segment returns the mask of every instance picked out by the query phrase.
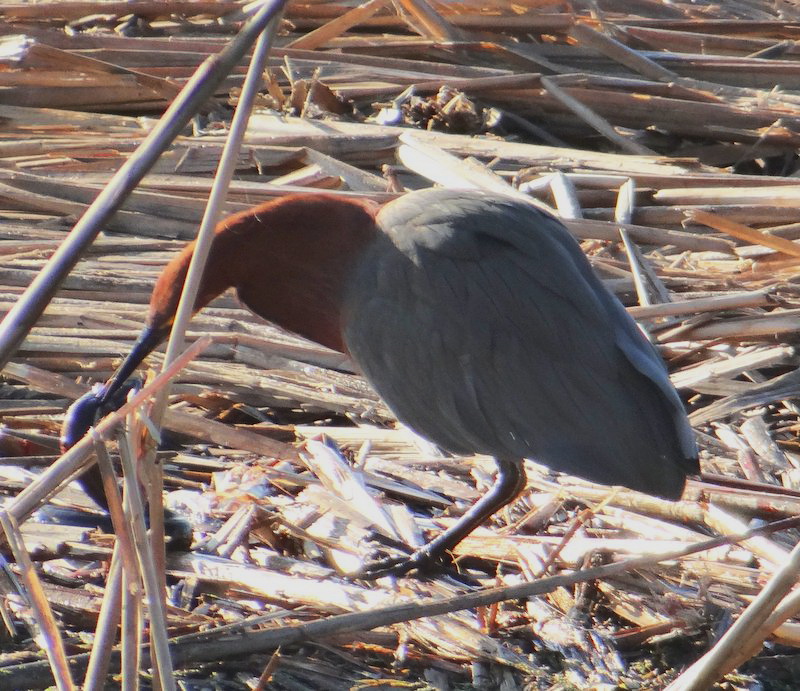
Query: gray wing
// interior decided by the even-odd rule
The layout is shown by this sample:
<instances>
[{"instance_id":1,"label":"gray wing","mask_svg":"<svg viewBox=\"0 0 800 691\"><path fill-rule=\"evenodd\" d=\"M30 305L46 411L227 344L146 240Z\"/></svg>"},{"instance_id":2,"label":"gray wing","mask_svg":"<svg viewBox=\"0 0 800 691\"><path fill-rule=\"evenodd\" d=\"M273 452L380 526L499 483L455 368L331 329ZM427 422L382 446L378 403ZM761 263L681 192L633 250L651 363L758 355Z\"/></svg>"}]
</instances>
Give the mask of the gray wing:
<instances>
[{"instance_id":1,"label":"gray wing","mask_svg":"<svg viewBox=\"0 0 800 691\"><path fill-rule=\"evenodd\" d=\"M384 234L359 263L346 295L343 333L350 353L399 419L446 449L461 453L476 452L509 458L528 457L559 470L608 484L619 484L668 497L679 496L687 472L696 471L696 451L690 426L661 359L620 304L599 282L576 242L556 219L521 201L483 193L433 190L409 194L385 207L376 219Z\"/></svg>"}]
</instances>

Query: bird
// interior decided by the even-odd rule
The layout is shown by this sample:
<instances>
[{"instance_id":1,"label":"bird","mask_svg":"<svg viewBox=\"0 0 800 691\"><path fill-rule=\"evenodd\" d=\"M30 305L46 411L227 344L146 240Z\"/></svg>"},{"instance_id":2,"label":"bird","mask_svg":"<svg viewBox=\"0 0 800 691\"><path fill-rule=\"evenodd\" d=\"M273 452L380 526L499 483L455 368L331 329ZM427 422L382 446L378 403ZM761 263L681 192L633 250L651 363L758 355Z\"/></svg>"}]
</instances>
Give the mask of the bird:
<instances>
[{"instance_id":1,"label":"bird","mask_svg":"<svg viewBox=\"0 0 800 691\"><path fill-rule=\"evenodd\" d=\"M367 577L429 570L474 529L520 494L526 483L524 458L597 483L622 486L671 500L681 497L687 476L699 473L697 446L682 403L660 355L622 305L595 274L577 241L554 215L517 196L473 190L433 188L406 193L383 204L324 193L289 194L224 218L217 226L194 306L195 313L231 287L245 307L269 322L350 357L399 421L449 453L492 455L498 468L493 486L456 523L408 555L380 560L362 570ZM142 360L168 336L194 247L192 242L168 263L154 285L144 328L128 356L104 386L85 397L64 429L69 444L82 437L95 412L108 407Z\"/></svg>"}]
</instances>

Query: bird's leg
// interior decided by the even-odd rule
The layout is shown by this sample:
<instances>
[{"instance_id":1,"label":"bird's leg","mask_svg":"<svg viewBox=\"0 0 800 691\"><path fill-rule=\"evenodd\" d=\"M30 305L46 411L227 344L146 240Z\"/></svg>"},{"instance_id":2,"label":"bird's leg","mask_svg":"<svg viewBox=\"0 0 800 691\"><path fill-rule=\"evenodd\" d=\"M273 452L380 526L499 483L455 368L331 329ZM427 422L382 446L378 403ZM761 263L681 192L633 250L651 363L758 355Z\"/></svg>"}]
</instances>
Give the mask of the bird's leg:
<instances>
[{"instance_id":1,"label":"bird's leg","mask_svg":"<svg viewBox=\"0 0 800 691\"><path fill-rule=\"evenodd\" d=\"M497 475L492 488L453 525L427 544L406 557L391 557L366 564L356 575L358 578L373 579L388 575L402 575L412 570L425 571L498 510L516 498L523 489L526 479L522 461L496 458Z\"/></svg>"}]
</instances>

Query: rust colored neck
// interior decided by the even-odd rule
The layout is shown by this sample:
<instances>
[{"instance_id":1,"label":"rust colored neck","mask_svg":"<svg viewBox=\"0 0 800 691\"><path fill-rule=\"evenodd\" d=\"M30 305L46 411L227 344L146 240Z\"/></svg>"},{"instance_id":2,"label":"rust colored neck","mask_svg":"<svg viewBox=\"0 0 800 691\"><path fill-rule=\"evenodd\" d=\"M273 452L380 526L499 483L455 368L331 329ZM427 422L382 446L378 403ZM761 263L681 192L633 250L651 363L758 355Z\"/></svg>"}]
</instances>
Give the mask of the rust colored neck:
<instances>
[{"instance_id":1,"label":"rust colored neck","mask_svg":"<svg viewBox=\"0 0 800 691\"><path fill-rule=\"evenodd\" d=\"M234 215L221 222L217 228L195 306L196 312L229 287L235 287L241 301L256 314L273 323L340 352L346 352L341 333L341 298L355 262L379 232L373 220L379 206L322 194L285 196ZM148 326L159 328L171 324L194 247L191 243L165 269L155 286L151 300Z\"/></svg>"}]
</instances>

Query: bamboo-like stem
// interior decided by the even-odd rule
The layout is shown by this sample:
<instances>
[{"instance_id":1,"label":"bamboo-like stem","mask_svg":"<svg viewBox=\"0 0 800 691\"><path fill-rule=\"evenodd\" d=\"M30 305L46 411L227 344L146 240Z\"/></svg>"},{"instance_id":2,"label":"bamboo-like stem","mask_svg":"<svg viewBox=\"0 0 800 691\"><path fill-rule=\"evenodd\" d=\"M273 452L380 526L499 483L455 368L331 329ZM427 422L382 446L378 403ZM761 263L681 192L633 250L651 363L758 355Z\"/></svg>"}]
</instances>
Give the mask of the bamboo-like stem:
<instances>
[{"instance_id":1,"label":"bamboo-like stem","mask_svg":"<svg viewBox=\"0 0 800 691\"><path fill-rule=\"evenodd\" d=\"M237 37L220 53L207 59L198 69L135 153L126 160L75 226L66 240L59 248L0 324L0 368L6 364L44 310L63 281L106 223L119 208L129 194L194 115L213 94L218 86L283 7L286 0L266 0L254 17L245 25Z\"/></svg>"}]
</instances>

